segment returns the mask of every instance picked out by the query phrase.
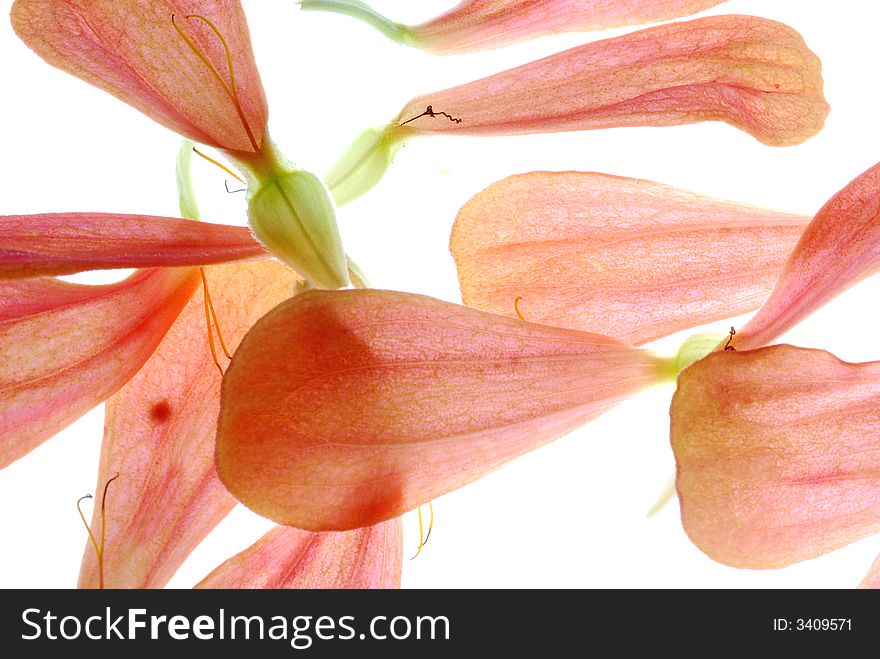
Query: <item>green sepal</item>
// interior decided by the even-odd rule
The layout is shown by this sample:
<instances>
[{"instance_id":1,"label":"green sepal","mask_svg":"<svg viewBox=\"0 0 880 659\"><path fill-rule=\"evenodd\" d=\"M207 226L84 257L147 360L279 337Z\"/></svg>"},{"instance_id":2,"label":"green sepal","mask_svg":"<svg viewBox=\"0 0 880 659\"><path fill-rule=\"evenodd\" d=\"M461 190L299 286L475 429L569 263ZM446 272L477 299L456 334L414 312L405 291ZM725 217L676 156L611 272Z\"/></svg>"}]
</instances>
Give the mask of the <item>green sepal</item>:
<instances>
[{"instance_id":1,"label":"green sepal","mask_svg":"<svg viewBox=\"0 0 880 659\"><path fill-rule=\"evenodd\" d=\"M395 123L385 127L367 129L358 136L344 156L324 179L338 206L343 206L358 198L374 187L382 178L397 152L403 144L401 137L403 133Z\"/></svg>"}]
</instances>

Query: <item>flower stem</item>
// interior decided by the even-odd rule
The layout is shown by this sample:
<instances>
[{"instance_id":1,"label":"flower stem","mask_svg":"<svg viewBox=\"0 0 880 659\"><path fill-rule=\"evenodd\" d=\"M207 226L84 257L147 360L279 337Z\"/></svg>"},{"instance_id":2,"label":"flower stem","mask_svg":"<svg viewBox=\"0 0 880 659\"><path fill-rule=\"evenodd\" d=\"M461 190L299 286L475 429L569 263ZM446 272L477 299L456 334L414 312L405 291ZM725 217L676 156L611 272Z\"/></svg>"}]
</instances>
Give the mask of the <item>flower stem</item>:
<instances>
[{"instance_id":1,"label":"flower stem","mask_svg":"<svg viewBox=\"0 0 880 659\"><path fill-rule=\"evenodd\" d=\"M185 139L182 143L176 161L176 179L181 217L193 220L198 220L200 215L191 177L191 159L194 146L193 142Z\"/></svg>"},{"instance_id":2,"label":"flower stem","mask_svg":"<svg viewBox=\"0 0 880 659\"><path fill-rule=\"evenodd\" d=\"M403 45L412 45L413 37L409 30L406 26L392 21L377 12L364 3L357 0L300 0L301 9L308 11L324 11L342 14L361 20L378 30L391 40Z\"/></svg>"}]
</instances>

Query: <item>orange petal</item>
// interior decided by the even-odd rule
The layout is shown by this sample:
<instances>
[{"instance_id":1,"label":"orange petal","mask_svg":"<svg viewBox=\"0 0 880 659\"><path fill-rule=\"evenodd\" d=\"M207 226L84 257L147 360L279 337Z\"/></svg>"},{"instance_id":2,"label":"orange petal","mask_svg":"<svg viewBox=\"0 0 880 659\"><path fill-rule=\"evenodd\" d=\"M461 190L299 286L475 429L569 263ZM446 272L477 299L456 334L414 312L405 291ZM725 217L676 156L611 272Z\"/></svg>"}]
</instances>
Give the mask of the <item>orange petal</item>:
<instances>
[{"instance_id":1,"label":"orange petal","mask_svg":"<svg viewBox=\"0 0 880 659\"><path fill-rule=\"evenodd\" d=\"M268 256L247 228L213 224L175 218L92 213L64 213L0 217L0 278L13 278L71 274L87 270L117 268L134 268L160 266L203 265Z\"/></svg>"},{"instance_id":2,"label":"orange petal","mask_svg":"<svg viewBox=\"0 0 880 659\"><path fill-rule=\"evenodd\" d=\"M880 393L880 362L848 364L826 352L781 345L747 352L715 352L682 372L671 408L671 438L677 464L677 486L684 529L694 543L713 559L736 567L776 568L823 554L880 531L880 419L876 402Z\"/></svg>"},{"instance_id":3,"label":"orange petal","mask_svg":"<svg viewBox=\"0 0 880 659\"><path fill-rule=\"evenodd\" d=\"M149 361L130 383L107 402L104 437L96 492L101 493L106 482L119 473L108 492L104 574L107 587L162 587L203 537L229 512L235 502L215 476L213 449L216 419L219 409L220 376L209 351L202 294L195 295ZM266 261L207 268L210 290L223 335L232 350L253 322L278 302L291 295L295 275L277 262ZM80 576L80 587L95 587L98 583L97 561L92 546L87 543ZM91 528L100 530L100 506L96 506Z\"/></svg>"},{"instance_id":4,"label":"orange petal","mask_svg":"<svg viewBox=\"0 0 880 659\"><path fill-rule=\"evenodd\" d=\"M242 589L291 588L352 589L399 588L402 556L402 534L400 517L375 526L339 533L314 533L289 527L276 527L249 548L223 563L198 584L195 588L233 588Z\"/></svg>"},{"instance_id":5,"label":"orange petal","mask_svg":"<svg viewBox=\"0 0 880 659\"><path fill-rule=\"evenodd\" d=\"M789 258L767 302L739 333L733 344L739 349L753 348L768 344L840 293L880 269L880 163L863 173L830 199L809 224Z\"/></svg>"},{"instance_id":6,"label":"orange petal","mask_svg":"<svg viewBox=\"0 0 880 659\"><path fill-rule=\"evenodd\" d=\"M802 142L820 130L829 109L822 94L821 64L796 31L780 23L749 16L719 16L658 26L616 38L587 44L469 84L415 98L398 114L400 137L410 133L522 134L630 126L678 125L718 119L746 131L768 145L790 145Z\"/></svg>"},{"instance_id":7,"label":"orange petal","mask_svg":"<svg viewBox=\"0 0 880 659\"><path fill-rule=\"evenodd\" d=\"M859 585L859 588L868 589L880 589L880 557L879 555L872 565L868 573L864 579Z\"/></svg>"},{"instance_id":8,"label":"orange petal","mask_svg":"<svg viewBox=\"0 0 880 659\"><path fill-rule=\"evenodd\" d=\"M0 468L23 456L115 392L137 372L157 346L196 288L199 280L197 271L185 269L140 270L122 282L103 286L84 286L48 279L0 282Z\"/></svg>"},{"instance_id":9,"label":"orange petal","mask_svg":"<svg viewBox=\"0 0 880 659\"><path fill-rule=\"evenodd\" d=\"M452 233L451 250L456 262L464 303L484 310L514 316L514 299L521 297L520 309L527 320L614 336L637 345L701 324L755 310L764 301L809 219L712 199L648 181L584 172L531 172L497 182L471 199L460 211Z\"/></svg>"},{"instance_id":10,"label":"orange petal","mask_svg":"<svg viewBox=\"0 0 880 659\"><path fill-rule=\"evenodd\" d=\"M508 461L550 441L606 411L616 403L666 377L666 361L607 337L521 322L421 296L386 291L360 290L336 292L309 292L283 304L262 318L244 339L224 380L216 456L220 477L234 495L253 510L280 523L316 531L358 528L389 519L480 477Z\"/></svg>"},{"instance_id":11,"label":"orange petal","mask_svg":"<svg viewBox=\"0 0 880 659\"><path fill-rule=\"evenodd\" d=\"M588 31L658 22L696 13L719 4L725 0L630 0L626 2L609 2L605 0L534 0L527 2L520 0L465 0L446 13L423 24L411 27L407 31L419 46L440 53L476 51L504 46L531 38L569 31Z\"/></svg>"},{"instance_id":12,"label":"orange petal","mask_svg":"<svg viewBox=\"0 0 880 659\"><path fill-rule=\"evenodd\" d=\"M253 56L247 24L239 2L207 3L191 0L118 0L98 3L87 0L16 0L11 11L12 25L19 37L45 61L110 93L177 133L209 145L233 150L254 151L261 145L268 114L265 96ZM203 20L186 17L193 14L205 15L216 27L228 45L233 66L235 85L231 85L230 73L223 42ZM172 24L172 18L203 55L203 60L190 48Z\"/></svg>"}]
</instances>

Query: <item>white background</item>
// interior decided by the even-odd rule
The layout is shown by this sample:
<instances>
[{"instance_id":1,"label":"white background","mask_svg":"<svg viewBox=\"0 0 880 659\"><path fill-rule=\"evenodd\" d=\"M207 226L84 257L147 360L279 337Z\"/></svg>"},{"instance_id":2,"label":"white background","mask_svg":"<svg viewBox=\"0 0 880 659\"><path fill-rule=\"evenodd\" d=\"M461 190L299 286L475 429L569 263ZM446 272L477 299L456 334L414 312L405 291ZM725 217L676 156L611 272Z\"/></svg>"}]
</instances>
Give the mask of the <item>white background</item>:
<instances>
[{"instance_id":1,"label":"white background","mask_svg":"<svg viewBox=\"0 0 880 659\"><path fill-rule=\"evenodd\" d=\"M720 123L656 129L624 129L516 138L430 138L408 144L377 189L338 213L345 245L376 287L402 289L458 302L457 279L446 243L457 209L471 196L495 180L528 170L593 170L660 181L704 194L811 215L836 191L880 158L880 93L878 83L880 3L863 0L730 0L711 12L763 15L793 25L823 61L827 97L833 109L823 132L801 146L782 149L763 146L748 135ZM691 545L681 530L676 502L650 520L644 515L673 473L667 413L671 387L646 392L578 431L434 503L437 517L432 539L417 560L404 562L404 587L851 587L859 582L880 549L880 537L869 538L833 554L779 571L757 572L730 569L712 562ZM360 130L389 121L410 97L477 78L598 37L566 34L487 54L439 58L391 44L368 27L344 17L300 12L292 0L244 2L270 106L271 135L290 159L316 173L326 173ZM173 170L179 138L106 94L47 66L18 41L5 19L0 24L0 61L2 65L0 212L99 211L177 215ZM102 428L99 408L0 474L0 587L74 587L86 537L73 504L94 487ZM837 300L786 336L788 342L830 349L849 361L880 358L876 307L878 284L870 280ZM239 508L190 556L170 585L189 587L272 525ZM195 166L203 220L242 223L244 195L226 195L221 172L199 161ZM375 0L374 6L397 20L418 21L456 4L450 1ZM405 516L406 558L416 549L417 521L413 512ZM683 336L663 340L657 347L673 353ZM710 327L723 333L731 320Z\"/></svg>"}]
</instances>

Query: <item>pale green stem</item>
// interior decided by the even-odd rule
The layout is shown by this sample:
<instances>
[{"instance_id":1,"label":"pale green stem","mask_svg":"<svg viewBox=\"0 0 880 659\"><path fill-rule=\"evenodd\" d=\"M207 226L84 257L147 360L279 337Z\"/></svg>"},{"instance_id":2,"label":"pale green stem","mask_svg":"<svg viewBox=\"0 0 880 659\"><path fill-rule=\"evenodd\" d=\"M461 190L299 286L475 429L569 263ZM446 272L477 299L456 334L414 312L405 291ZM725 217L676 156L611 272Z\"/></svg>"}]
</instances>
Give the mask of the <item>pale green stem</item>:
<instances>
[{"instance_id":1,"label":"pale green stem","mask_svg":"<svg viewBox=\"0 0 880 659\"><path fill-rule=\"evenodd\" d=\"M176 179L181 217L192 220L197 220L201 217L191 179L191 162L194 144L191 140L183 140L176 161Z\"/></svg>"},{"instance_id":2,"label":"pale green stem","mask_svg":"<svg viewBox=\"0 0 880 659\"><path fill-rule=\"evenodd\" d=\"M300 0L299 3L302 9L308 11L323 11L342 14L358 19L364 22L378 30L391 40L404 45L414 45L414 38L408 27L390 20L377 12L364 3L357 0Z\"/></svg>"}]
</instances>

